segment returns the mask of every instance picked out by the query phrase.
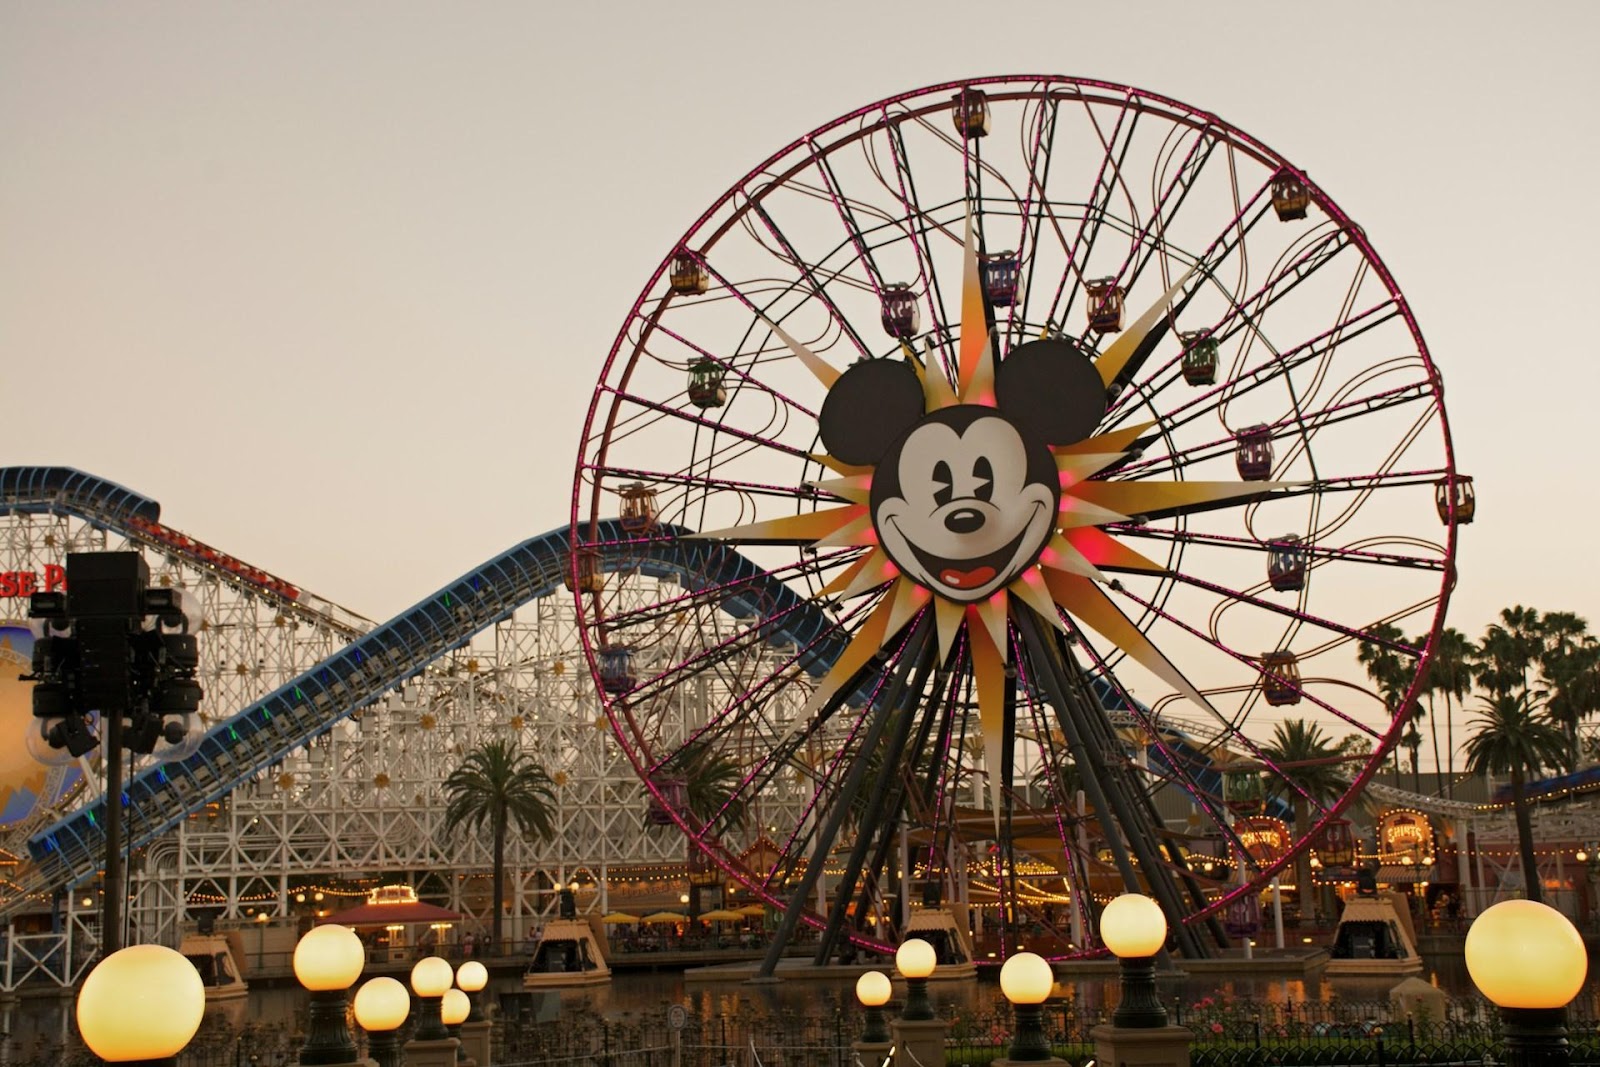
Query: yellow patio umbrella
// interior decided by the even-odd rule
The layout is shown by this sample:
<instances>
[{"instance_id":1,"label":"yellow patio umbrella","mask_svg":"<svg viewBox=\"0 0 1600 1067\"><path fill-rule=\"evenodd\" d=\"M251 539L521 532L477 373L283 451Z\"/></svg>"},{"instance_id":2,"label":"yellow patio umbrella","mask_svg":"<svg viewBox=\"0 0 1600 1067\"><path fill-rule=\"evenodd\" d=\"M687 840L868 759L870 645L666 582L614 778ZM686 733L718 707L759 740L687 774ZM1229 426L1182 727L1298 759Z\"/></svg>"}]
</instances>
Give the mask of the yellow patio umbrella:
<instances>
[{"instance_id":1,"label":"yellow patio umbrella","mask_svg":"<svg viewBox=\"0 0 1600 1067\"><path fill-rule=\"evenodd\" d=\"M688 921L686 915L666 911L662 911L645 916L641 921L645 923L676 923Z\"/></svg>"},{"instance_id":2,"label":"yellow patio umbrella","mask_svg":"<svg viewBox=\"0 0 1600 1067\"><path fill-rule=\"evenodd\" d=\"M759 904L751 904L738 909L739 913L743 916L754 918L758 918L764 916L766 912L766 906Z\"/></svg>"},{"instance_id":3,"label":"yellow patio umbrella","mask_svg":"<svg viewBox=\"0 0 1600 1067\"><path fill-rule=\"evenodd\" d=\"M700 914L699 919L705 922L733 922L740 921L745 918L742 912L723 909L719 909Z\"/></svg>"},{"instance_id":4,"label":"yellow patio umbrella","mask_svg":"<svg viewBox=\"0 0 1600 1067\"><path fill-rule=\"evenodd\" d=\"M601 921L606 924L610 925L629 924L636 923L640 921L639 917L622 912L613 912L603 916Z\"/></svg>"}]
</instances>

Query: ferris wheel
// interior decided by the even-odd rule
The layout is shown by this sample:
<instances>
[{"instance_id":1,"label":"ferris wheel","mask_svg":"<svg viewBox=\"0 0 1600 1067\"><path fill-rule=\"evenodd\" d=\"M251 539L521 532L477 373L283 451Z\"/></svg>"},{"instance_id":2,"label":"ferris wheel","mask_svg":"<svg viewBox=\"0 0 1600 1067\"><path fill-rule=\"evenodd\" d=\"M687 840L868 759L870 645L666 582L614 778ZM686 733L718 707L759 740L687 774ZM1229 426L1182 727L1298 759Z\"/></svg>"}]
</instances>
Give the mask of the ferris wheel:
<instances>
[{"instance_id":1,"label":"ferris wheel","mask_svg":"<svg viewBox=\"0 0 1600 1067\"><path fill-rule=\"evenodd\" d=\"M1162 903L1185 955L1208 955L1224 937L1216 916L1255 891L1330 826L1394 745L1446 607L1458 526L1472 519L1471 480L1456 473L1439 377L1405 299L1362 231L1300 168L1214 116L1142 90L1076 78L1025 76L948 83L869 104L802 137L741 178L692 225L647 283L619 331L590 404L574 482L571 579L587 650L614 732L653 795L650 818L688 833L696 867L784 910L780 940L802 921L823 929L823 946L893 943L892 895L997 900L1012 914L1080 915L1090 899L1135 887ZM1288 849L1263 852L1241 833L1228 768L1275 769L1269 742L1285 719L1305 719L1345 745L1350 789L1333 801L1287 785L1316 823ZM1399 701L1370 693L1356 653L1364 641L1401 663L1411 691Z\"/></svg>"}]
</instances>

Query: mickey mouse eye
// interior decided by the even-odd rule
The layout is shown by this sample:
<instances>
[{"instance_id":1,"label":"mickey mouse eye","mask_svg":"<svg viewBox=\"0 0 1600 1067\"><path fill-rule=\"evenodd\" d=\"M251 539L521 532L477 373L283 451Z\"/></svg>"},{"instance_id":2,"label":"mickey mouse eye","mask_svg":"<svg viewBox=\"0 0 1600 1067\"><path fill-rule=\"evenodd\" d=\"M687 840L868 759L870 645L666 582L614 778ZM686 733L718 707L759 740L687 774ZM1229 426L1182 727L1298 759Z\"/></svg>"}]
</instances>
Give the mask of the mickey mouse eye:
<instances>
[{"instance_id":1,"label":"mickey mouse eye","mask_svg":"<svg viewBox=\"0 0 1600 1067\"><path fill-rule=\"evenodd\" d=\"M981 456L975 461L973 468L973 477L977 484L973 495L978 499L987 502L992 498L994 477L991 461L987 457Z\"/></svg>"},{"instance_id":2,"label":"mickey mouse eye","mask_svg":"<svg viewBox=\"0 0 1600 1067\"><path fill-rule=\"evenodd\" d=\"M951 468L945 460L938 460L935 465L932 472L932 480L937 487L933 495L936 506L943 506L949 503L953 495L953 486L954 480Z\"/></svg>"}]
</instances>

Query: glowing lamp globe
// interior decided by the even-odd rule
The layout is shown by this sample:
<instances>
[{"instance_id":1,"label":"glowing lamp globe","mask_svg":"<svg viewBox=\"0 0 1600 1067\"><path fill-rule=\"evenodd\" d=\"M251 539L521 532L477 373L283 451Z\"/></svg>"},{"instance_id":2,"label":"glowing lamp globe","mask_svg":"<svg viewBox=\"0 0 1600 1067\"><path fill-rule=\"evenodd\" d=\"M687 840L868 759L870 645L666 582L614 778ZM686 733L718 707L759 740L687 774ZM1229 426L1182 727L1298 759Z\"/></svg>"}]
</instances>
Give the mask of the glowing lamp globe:
<instances>
[{"instance_id":1,"label":"glowing lamp globe","mask_svg":"<svg viewBox=\"0 0 1600 1067\"><path fill-rule=\"evenodd\" d=\"M1567 918L1548 905L1528 900L1506 900L1487 909L1471 924L1465 943L1466 966L1473 981L1484 995L1502 1008L1564 1008L1578 993L1587 975L1587 954L1581 936Z\"/></svg>"},{"instance_id":2,"label":"glowing lamp globe","mask_svg":"<svg viewBox=\"0 0 1600 1067\"><path fill-rule=\"evenodd\" d=\"M418 961L412 969L410 977L411 987L418 997L431 998L440 998L451 988L454 978L454 971L449 962L438 956L429 956Z\"/></svg>"},{"instance_id":3,"label":"glowing lamp globe","mask_svg":"<svg viewBox=\"0 0 1600 1067\"><path fill-rule=\"evenodd\" d=\"M933 973L937 963L936 953L932 945L925 940L913 938L906 941L897 949L895 957L897 967L903 976L909 979L925 979Z\"/></svg>"},{"instance_id":4,"label":"glowing lamp globe","mask_svg":"<svg viewBox=\"0 0 1600 1067\"><path fill-rule=\"evenodd\" d=\"M1100 937L1105 944L1117 957L1125 959L1155 956L1166 942L1167 924L1165 916L1156 902L1143 894L1127 893L1113 899L1104 909L1100 923Z\"/></svg>"},{"instance_id":5,"label":"glowing lamp globe","mask_svg":"<svg viewBox=\"0 0 1600 1067\"><path fill-rule=\"evenodd\" d=\"M441 1021L447 1026L457 1026L466 1021L470 1012L471 1006L469 996L459 988L450 988L444 993L441 1008Z\"/></svg>"},{"instance_id":6,"label":"glowing lamp globe","mask_svg":"<svg viewBox=\"0 0 1600 1067\"><path fill-rule=\"evenodd\" d=\"M111 1063L164 1059L176 1056L198 1031L205 1009L205 988L198 971L181 953L159 945L134 945L111 954L94 967L86 979L77 999L76 1019L85 1044L102 1060Z\"/></svg>"},{"instance_id":7,"label":"glowing lamp globe","mask_svg":"<svg viewBox=\"0 0 1600 1067\"><path fill-rule=\"evenodd\" d=\"M456 973L456 983L459 988L469 994L480 991L486 986L488 979L488 973L484 964L474 959L461 964Z\"/></svg>"},{"instance_id":8,"label":"glowing lamp globe","mask_svg":"<svg viewBox=\"0 0 1600 1067\"><path fill-rule=\"evenodd\" d=\"M887 1003L892 994L892 985L888 976L880 971L869 971L859 977L855 987L858 1000L863 1006L871 1008L881 1007Z\"/></svg>"},{"instance_id":9,"label":"glowing lamp globe","mask_svg":"<svg viewBox=\"0 0 1600 1067\"><path fill-rule=\"evenodd\" d=\"M1002 992L1010 1003L1025 1005L1042 1004L1048 997L1054 986L1054 975L1049 963L1039 955L1028 952L1021 952L1009 957L1001 968L1000 981Z\"/></svg>"},{"instance_id":10,"label":"glowing lamp globe","mask_svg":"<svg viewBox=\"0 0 1600 1067\"><path fill-rule=\"evenodd\" d=\"M396 1030L404 1023L410 1012L410 995L402 983L391 977L376 977L363 984L354 996L353 1009L358 1024L367 1032L383 1032Z\"/></svg>"},{"instance_id":11,"label":"glowing lamp globe","mask_svg":"<svg viewBox=\"0 0 1600 1067\"><path fill-rule=\"evenodd\" d=\"M346 990L358 980L365 963L365 949L359 937L351 928L338 924L330 924L314 928L305 934L296 945L293 956L293 971L303 987L312 992Z\"/></svg>"}]
</instances>

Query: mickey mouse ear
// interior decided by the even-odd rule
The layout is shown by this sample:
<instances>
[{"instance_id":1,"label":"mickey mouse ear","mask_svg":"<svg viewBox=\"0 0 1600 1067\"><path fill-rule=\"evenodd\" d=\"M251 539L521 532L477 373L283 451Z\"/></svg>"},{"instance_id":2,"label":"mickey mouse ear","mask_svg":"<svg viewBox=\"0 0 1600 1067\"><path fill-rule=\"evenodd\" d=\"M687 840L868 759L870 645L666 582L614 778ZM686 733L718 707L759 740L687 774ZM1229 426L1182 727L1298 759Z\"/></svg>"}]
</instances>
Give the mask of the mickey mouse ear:
<instances>
[{"instance_id":1,"label":"mickey mouse ear","mask_svg":"<svg viewBox=\"0 0 1600 1067\"><path fill-rule=\"evenodd\" d=\"M915 372L908 363L887 359L869 359L854 364L843 372L828 391L818 418L820 437L828 452L836 459L851 465L874 465L898 438L922 417L924 404L923 390Z\"/></svg>"},{"instance_id":2,"label":"mickey mouse ear","mask_svg":"<svg viewBox=\"0 0 1600 1067\"><path fill-rule=\"evenodd\" d=\"M1077 346L1066 340L1047 339L1028 342L1012 350L997 368L995 385L997 405L1005 416L1049 445L1069 444L1090 437L1104 416L1108 405L1106 389L1093 363Z\"/></svg>"}]
</instances>

